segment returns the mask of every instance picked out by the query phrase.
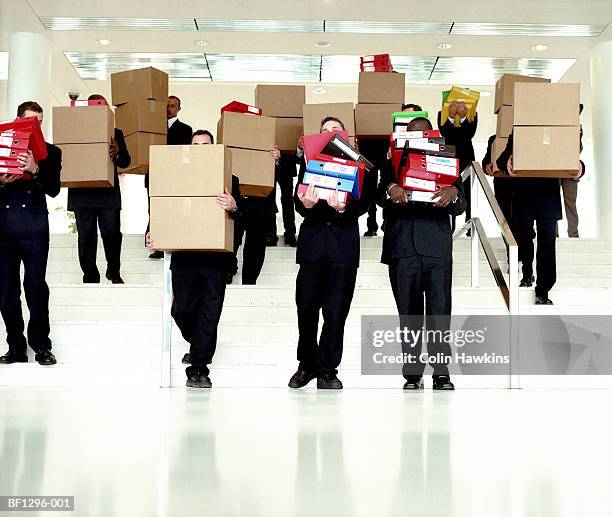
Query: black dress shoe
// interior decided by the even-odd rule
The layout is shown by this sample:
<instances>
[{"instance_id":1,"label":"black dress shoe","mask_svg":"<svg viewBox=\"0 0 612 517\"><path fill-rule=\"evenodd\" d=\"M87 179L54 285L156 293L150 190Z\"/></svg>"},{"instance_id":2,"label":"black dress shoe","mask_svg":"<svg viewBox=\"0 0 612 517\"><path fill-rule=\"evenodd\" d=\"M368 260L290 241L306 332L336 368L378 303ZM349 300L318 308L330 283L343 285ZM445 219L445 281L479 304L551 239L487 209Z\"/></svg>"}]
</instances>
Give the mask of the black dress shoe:
<instances>
[{"instance_id":1,"label":"black dress shoe","mask_svg":"<svg viewBox=\"0 0 612 517\"><path fill-rule=\"evenodd\" d=\"M553 302L546 296L536 296L535 304L538 305L553 305Z\"/></svg>"},{"instance_id":2,"label":"black dress shoe","mask_svg":"<svg viewBox=\"0 0 612 517\"><path fill-rule=\"evenodd\" d=\"M527 277L524 276L521 281L519 285L519 287L532 287L534 280L535 282L535 276Z\"/></svg>"},{"instance_id":3,"label":"black dress shoe","mask_svg":"<svg viewBox=\"0 0 612 517\"><path fill-rule=\"evenodd\" d=\"M442 375L440 376L433 376L433 389L435 390L450 391L456 389L451 381L449 376Z\"/></svg>"},{"instance_id":4,"label":"black dress shoe","mask_svg":"<svg viewBox=\"0 0 612 517\"><path fill-rule=\"evenodd\" d=\"M18 354L9 350L4 356L0 356L0 364L28 363L28 358L26 353L22 354Z\"/></svg>"},{"instance_id":5,"label":"black dress shoe","mask_svg":"<svg viewBox=\"0 0 612 517\"><path fill-rule=\"evenodd\" d=\"M190 376L189 376L186 382L186 387L195 388L212 388L212 382L208 376L195 374Z\"/></svg>"},{"instance_id":6,"label":"black dress shoe","mask_svg":"<svg viewBox=\"0 0 612 517\"><path fill-rule=\"evenodd\" d=\"M364 233L365 238L366 237L373 237L377 236L377 231L373 230L369 230Z\"/></svg>"},{"instance_id":7,"label":"black dress shoe","mask_svg":"<svg viewBox=\"0 0 612 517\"><path fill-rule=\"evenodd\" d=\"M106 278L113 284L123 284L125 283L119 274L111 274L111 273L107 271L106 274Z\"/></svg>"},{"instance_id":8,"label":"black dress shoe","mask_svg":"<svg viewBox=\"0 0 612 517\"><path fill-rule=\"evenodd\" d=\"M182 361L182 364L190 365L191 363L191 357L190 353L186 353L183 357L181 363Z\"/></svg>"},{"instance_id":9,"label":"black dress shoe","mask_svg":"<svg viewBox=\"0 0 612 517\"><path fill-rule=\"evenodd\" d=\"M162 259L164 258L164 254L163 251L156 251L152 253L149 256L150 259Z\"/></svg>"},{"instance_id":10,"label":"black dress shoe","mask_svg":"<svg viewBox=\"0 0 612 517\"><path fill-rule=\"evenodd\" d=\"M291 378L288 384L289 387L293 389L298 389L304 387L312 380L316 377L316 374L302 370L298 370Z\"/></svg>"},{"instance_id":11,"label":"black dress shoe","mask_svg":"<svg viewBox=\"0 0 612 517\"><path fill-rule=\"evenodd\" d=\"M335 374L326 374L317 378L317 389L334 390L342 390L343 388L342 383Z\"/></svg>"},{"instance_id":12,"label":"black dress shoe","mask_svg":"<svg viewBox=\"0 0 612 517\"><path fill-rule=\"evenodd\" d=\"M83 283L86 284L99 284L100 282L100 277L95 278L91 277L83 277Z\"/></svg>"},{"instance_id":13,"label":"black dress shoe","mask_svg":"<svg viewBox=\"0 0 612 517\"><path fill-rule=\"evenodd\" d=\"M278 244L278 238L268 238L266 241L266 246L269 247L276 247Z\"/></svg>"},{"instance_id":14,"label":"black dress shoe","mask_svg":"<svg viewBox=\"0 0 612 517\"><path fill-rule=\"evenodd\" d=\"M419 377L408 377L403 387L404 390L422 390L424 387L423 378L419 376Z\"/></svg>"},{"instance_id":15,"label":"black dress shoe","mask_svg":"<svg viewBox=\"0 0 612 517\"><path fill-rule=\"evenodd\" d=\"M229 273L227 274L226 275L226 284L228 284L228 285L233 283L233 280L234 274Z\"/></svg>"},{"instance_id":16,"label":"black dress shoe","mask_svg":"<svg viewBox=\"0 0 612 517\"><path fill-rule=\"evenodd\" d=\"M285 235L284 240L286 246L293 247L297 247L297 241L295 235Z\"/></svg>"},{"instance_id":17,"label":"black dress shoe","mask_svg":"<svg viewBox=\"0 0 612 517\"><path fill-rule=\"evenodd\" d=\"M54 365L58 362L52 352L48 350L38 352L35 356L35 360L41 365L46 366Z\"/></svg>"}]
</instances>

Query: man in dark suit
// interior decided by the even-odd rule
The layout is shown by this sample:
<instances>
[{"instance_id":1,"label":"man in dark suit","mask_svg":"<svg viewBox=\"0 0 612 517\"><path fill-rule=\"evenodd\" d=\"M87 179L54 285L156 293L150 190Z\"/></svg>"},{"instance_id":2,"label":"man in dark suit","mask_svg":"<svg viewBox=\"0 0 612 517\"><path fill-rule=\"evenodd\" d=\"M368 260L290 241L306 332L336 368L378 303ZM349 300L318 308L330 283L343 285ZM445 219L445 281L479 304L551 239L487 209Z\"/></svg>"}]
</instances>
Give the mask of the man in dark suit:
<instances>
[{"instance_id":1,"label":"man in dark suit","mask_svg":"<svg viewBox=\"0 0 612 517\"><path fill-rule=\"evenodd\" d=\"M533 238L533 227L535 221L537 238L536 275L535 301L536 305L553 305L548 295L556 282L556 245L557 223L562 217L560 185L560 180L555 178L525 178L513 177L513 207L517 220L518 239L519 249L522 260L522 269L523 277L520 283L520 287L531 287L534 281L533 272L534 247ZM513 133L509 138L507 146L498 159L497 164L501 171L511 176L516 176L513 169ZM584 165L581 161L577 178L582 176L584 169Z\"/></svg>"},{"instance_id":2,"label":"man in dark suit","mask_svg":"<svg viewBox=\"0 0 612 517\"><path fill-rule=\"evenodd\" d=\"M181 110L181 102L178 97L173 95L168 97L167 110L168 129L167 138L167 145L190 145L193 131L190 126L178 120L178 114ZM155 251L148 257L152 259L159 259L163 258L163 252ZM147 174L144 181L148 196L149 179Z\"/></svg>"},{"instance_id":3,"label":"man in dark suit","mask_svg":"<svg viewBox=\"0 0 612 517\"><path fill-rule=\"evenodd\" d=\"M441 112L438 113L438 126L442 135L446 140L446 144L455 146L461 172L475 160L475 154L472 141L477 129L478 118L476 113L474 120L470 122L467 118L467 108L464 102L453 102L449 109L449 118L443 125L441 122ZM470 178L467 178L463 185L467 205L465 211L467 221L471 218L470 191ZM460 118L460 126L455 128L454 121L457 114Z\"/></svg>"},{"instance_id":4,"label":"man in dark suit","mask_svg":"<svg viewBox=\"0 0 612 517\"><path fill-rule=\"evenodd\" d=\"M294 178L297 174L297 167L298 161L295 154L282 154L277 168L275 182L279 185L281 193L281 202L284 231L284 244L291 247L296 247L297 243L296 239L295 210L293 200L294 187L293 186ZM278 209L276 206L276 190L273 190L274 196L275 211L269 218L267 234L267 246L277 246L278 241L276 215Z\"/></svg>"},{"instance_id":5,"label":"man in dark suit","mask_svg":"<svg viewBox=\"0 0 612 517\"><path fill-rule=\"evenodd\" d=\"M296 299L299 335L297 357L299 362L298 369L289 381L289 387L295 389L301 388L317 377L317 389L342 389L342 384L337 375L342 356L345 321L349 313L355 286L360 254L360 242L358 218L366 212L370 200L367 194L373 190L368 183L376 177L366 172L360 200L341 203L334 192L326 201L320 201L316 190L311 186L306 194L295 195L294 199L297 212L304 217L299 233L296 260L300 267L296 281ZM342 131L344 127L341 121L333 117L322 120L321 132ZM324 322L320 337L318 338L320 311L323 316ZM302 183L304 174L302 170L297 184Z\"/></svg>"},{"instance_id":6,"label":"man in dark suit","mask_svg":"<svg viewBox=\"0 0 612 517\"><path fill-rule=\"evenodd\" d=\"M187 387L200 388L211 388L210 371L208 365L212 362L217 342L217 331L222 311L226 287L226 277L232 263L232 252L173 252L171 263L173 296L172 315L184 338L190 345L190 352L183 357L183 364L189 365L186 369ZM216 199L219 208L227 211L233 219L238 217L241 200L238 177L232 175L232 192L226 188L224 193L219 194ZM205 130L197 130L193 136L192 145L209 145L214 143L212 134ZM152 251L156 248L147 232L147 245Z\"/></svg>"},{"instance_id":7,"label":"man in dark suit","mask_svg":"<svg viewBox=\"0 0 612 517\"><path fill-rule=\"evenodd\" d=\"M385 228L381 262L388 265L391 285L402 325L410 326L405 318L427 314L429 322L448 328L452 306L452 229L451 219L465 211L466 202L460 177L452 186L441 188L435 195L435 205L408 202L406 192L397 183L392 164L389 160L381 175L378 193L379 204L384 208ZM403 373L405 380L404 389L413 390L423 389L422 375L426 365L418 358L414 364L404 363ZM433 371L433 385L436 390L454 390L446 365L437 363ZM435 341L428 342L429 355L441 354L449 358L451 351L447 343ZM422 342L418 341L412 349L408 343L402 342L403 353L420 357ZM432 129L428 119L419 118L413 120L409 128L413 130Z\"/></svg>"},{"instance_id":8,"label":"man in dark suit","mask_svg":"<svg viewBox=\"0 0 612 517\"><path fill-rule=\"evenodd\" d=\"M102 238L107 263L106 278L114 284L124 284L120 274L120 261L122 238L120 226L121 194L117 167L125 168L129 166L131 159L126 147L124 136L122 130L116 128L109 150L109 158L114 164L114 187L106 188L68 188L68 210L75 212L78 241L79 260L83 275L83 283L100 283L100 275L96 262L98 227ZM105 100L104 96L95 94L90 96L88 100Z\"/></svg>"},{"instance_id":9,"label":"man in dark suit","mask_svg":"<svg viewBox=\"0 0 612 517\"><path fill-rule=\"evenodd\" d=\"M0 364L28 363L27 344L35 351L35 360L42 365L56 365L56 360L51 351L49 312L49 289L45 280L49 245L49 227L46 194L54 198L60 191L61 149L46 143L48 157L36 163L31 151L22 154L17 158L25 177L13 175L0 175L0 268L0 310L5 324L9 349L0 359ZM17 113L18 118L36 117L42 123L43 109L35 102L29 101L19 105ZM24 336L24 322L21 307L21 285L20 272L21 262L24 266L24 277L23 286L30 315L27 331L27 342Z\"/></svg>"}]
</instances>

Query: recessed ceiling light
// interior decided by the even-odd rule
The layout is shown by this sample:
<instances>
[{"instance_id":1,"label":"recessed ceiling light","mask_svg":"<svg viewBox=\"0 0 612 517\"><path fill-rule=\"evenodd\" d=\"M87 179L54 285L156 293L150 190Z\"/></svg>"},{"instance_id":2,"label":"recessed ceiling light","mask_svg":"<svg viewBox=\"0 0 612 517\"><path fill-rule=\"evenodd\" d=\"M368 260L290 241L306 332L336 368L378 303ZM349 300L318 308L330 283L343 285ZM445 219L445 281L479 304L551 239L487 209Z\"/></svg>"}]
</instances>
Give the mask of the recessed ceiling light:
<instances>
[{"instance_id":1,"label":"recessed ceiling light","mask_svg":"<svg viewBox=\"0 0 612 517\"><path fill-rule=\"evenodd\" d=\"M197 40L193 43L197 46L202 47L208 46L208 42L204 40Z\"/></svg>"},{"instance_id":2,"label":"recessed ceiling light","mask_svg":"<svg viewBox=\"0 0 612 517\"><path fill-rule=\"evenodd\" d=\"M312 93L317 95L321 95L326 93L326 89L325 89L322 87L318 87L314 89L313 88Z\"/></svg>"},{"instance_id":3,"label":"recessed ceiling light","mask_svg":"<svg viewBox=\"0 0 612 517\"><path fill-rule=\"evenodd\" d=\"M97 42L99 45L106 46L110 44L110 40L106 39L98 39Z\"/></svg>"},{"instance_id":4,"label":"recessed ceiling light","mask_svg":"<svg viewBox=\"0 0 612 517\"><path fill-rule=\"evenodd\" d=\"M437 43L437 48L443 50L447 50L452 48L453 46L452 44L448 43L439 43L438 45Z\"/></svg>"},{"instance_id":5,"label":"recessed ceiling light","mask_svg":"<svg viewBox=\"0 0 612 517\"><path fill-rule=\"evenodd\" d=\"M538 52L544 51L548 49L548 47L547 45L539 44L538 45L532 46L531 49Z\"/></svg>"},{"instance_id":6,"label":"recessed ceiling light","mask_svg":"<svg viewBox=\"0 0 612 517\"><path fill-rule=\"evenodd\" d=\"M483 97L490 97L491 95L491 93L487 91L483 92L480 92L480 96Z\"/></svg>"},{"instance_id":7,"label":"recessed ceiling light","mask_svg":"<svg viewBox=\"0 0 612 517\"><path fill-rule=\"evenodd\" d=\"M315 42L315 46L319 48L327 48L331 46L331 43L327 41L317 41L319 42Z\"/></svg>"}]
</instances>

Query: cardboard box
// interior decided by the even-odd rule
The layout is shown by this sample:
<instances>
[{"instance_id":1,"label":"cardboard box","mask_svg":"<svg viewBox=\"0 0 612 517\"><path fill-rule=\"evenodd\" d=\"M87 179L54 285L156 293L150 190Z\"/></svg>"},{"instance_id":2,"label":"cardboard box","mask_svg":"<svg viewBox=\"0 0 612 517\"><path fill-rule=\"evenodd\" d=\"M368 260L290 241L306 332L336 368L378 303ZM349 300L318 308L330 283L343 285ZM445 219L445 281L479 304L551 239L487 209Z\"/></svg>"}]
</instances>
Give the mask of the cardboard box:
<instances>
[{"instance_id":1,"label":"cardboard box","mask_svg":"<svg viewBox=\"0 0 612 517\"><path fill-rule=\"evenodd\" d=\"M354 107L353 103L325 103L321 104L307 104L303 105L303 113L304 135L319 134L322 120L329 116L335 117L342 121L351 138L355 136L355 122Z\"/></svg>"},{"instance_id":2,"label":"cardboard box","mask_svg":"<svg viewBox=\"0 0 612 517\"><path fill-rule=\"evenodd\" d=\"M497 114L503 104L509 106L513 105L514 93L514 85L519 82L524 83L551 83L550 79L541 78L511 74L503 74L497 82L496 85L494 112Z\"/></svg>"},{"instance_id":3,"label":"cardboard box","mask_svg":"<svg viewBox=\"0 0 612 517\"><path fill-rule=\"evenodd\" d=\"M230 161L232 174L238 177L240 182L240 191L242 195L256 197L265 197L275 188L275 160L268 151L262 151L234 148L230 148Z\"/></svg>"},{"instance_id":4,"label":"cardboard box","mask_svg":"<svg viewBox=\"0 0 612 517\"><path fill-rule=\"evenodd\" d=\"M86 107L53 107L53 136L55 144L74 144L105 143L110 144L111 138L114 137L114 115L111 109L107 106L90 106Z\"/></svg>"},{"instance_id":5,"label":"cardboard box","mask_svg":"<svg viewBox=\"0 0 612 517\"><path fill-rule=\"evenodd\" d=\"M233 251L234 241L234 222L229 216L227 212L216 203L216 197L151 197L150 202L150 230L152 241L157 249L165 251Z\"/></svg>"},{"instance_id":6,"label":"cardboard box","mask_svg":"<svg viewBox=\"0 0 612 517\"><path fill-rule=\"evenodd\" d=\"M275 138L276 144L281 151L288 152L296 152L298 141L303 131L303 118L276 118L276 136Z\"/></svg>"},{"instance_id":7,"label":"cardboard box","mask_svg":"<svg viewBox=\"0 0 612 517\"><path fill-rule=\"evenodd\" d=\"M137 174L141 175L149 173L149 148L153 145L165 145L168 137L165 135L150 133L134 133L125 138L127 148L131 159L130 166L124 169L119 169L119 174Z\"/></svg>"},{"instance_id":8,"label":"cardboard box","mask_svg":"<svg viewBox=\"0 0 612 517\"><path fill-rule=\"evenodd\" d=\"M499 138L503 138L507 139L513 131L514 122L514 118L513 116L514 110L513 106L502 106L500 110L497 115L497 127L496 136Z\"/></svg>"},{"instance_id":9,"label":"cardboard box","mask_svg":"<svg viewBox=\"0 0 612 517\"><path fill-rule=\"evenodd\" d=\"M579 169L580 139L580 130L579 126L559 127L515 127L514 131L513 164L515 173L520 176L529 177L543 177L560 178L573 177Z\"/></svg>"},{"instance_id":10,"label":"cardboard box","mask_svg":"<svg viewBox=\"0 0 612 517\"><path fill-rule=\"evenodd\" d=\"M301 85L257 85L255 91L255 105L263 109L263 115L272 117L295 118L302 118L302 108L305 103L305 86Z\"/></svg>"},{"instance_id":11,"label":"cardboard box","mask_svg":"<svg viewBox=\"0 0 612 517\"><path fill-rule=\"evenodd\" d=\"M138 132L143 132L161 134L167 134L168 126L167 120L166 101L160 101L144 99L138 99L126 103L116 108L115 114L116 122L116 126L122 130L125 136Z\"/></svg>"},{"instance_id":12,"label":"cardboard box","mask_svg":"<svg viewBox=\"0 0 612 517\"><path fill-rule=\"evenodd\" d=\"M265 116L255 116L247 114L228 112L227 111L222 113L217 125L217 137L218 143L233 147L248 149L268 151L274 149L276 134L276 119Z\"/></svg>"},{"instance_id":13,"label":"cardboard box","mask_svg":"<svg viewBox=\"0 0 612 517\"><path fill-rule=\"evenodd\" d=\"M383 103L395 103L403 104L405 101L405 74L401 73L367 72L360 72L358 88L358 103L372 103L376 104Z\"/></svg>"},{"instance_id":14,"label":"cardboard box","mask_svg":"<svg viewBox=\"0 0 612 517\"><path fill-rule=\"evenodd\" d=\"M508 142L508 138L504 138L497 136L493 143L491 157L493 169L494 173L498 173L498 175L502 176L506 176L506 174L501 172L497 165L497 161L500 156L506 148Z\"/></svg>"},{"instance_id":15,"label":"cardboard box","mask_svg":"<svg viewBox=\"0 0 612 517\"><path fill-rule=\"evenodd\" d=\"M105 142L103 143L73 144L59 144L62 154L61 185L64 187L75 188L88 188L97 187L101 188L114 186L114 166L109 157L109 144Z\"/></svg>"},{"instance_id":16,"label":"cardboard box","mask_svg":"<svg viewBox=\"0 0 612 517\"><path fill-rule=\"evenodd\" d=\"M514 126L579 126L580 85L575 83L538 84L527 83L516 83L514 94Z\"/></svg>"},{"instance_id":17,"label":"cardboard box","mask_svg":"<svg viewBox=\"0 0 612 517\"><path fill-rule=\"evenodd\" d=\"M388 136L392 131L392 114L401 110L401 104L357 104L355 108L355 114L356 136Z\"/></svg>"},{"instance_id":18,"label":"cardboard box","mask_svg":"<svg viewBox=\"0 0 612 517\"><path fill-rule=\"evenodd\" d=\"M149 193L151 197L159 197L216 196L224 193L226 188L231 191L231 173L230 150L223 145L179 145L175 146L161 145L151 146L150 152Z\"/></svg>"},{"instance_id":19,"label":"cardboard box","mask_svg":"<svg viewBox=\"0 0 612 517\"><path fill-rule=\"evenodd\" d=\"M112 105L119 106L133 100L142 99L149 99L167 102L168 94L168 75L161 71L152 67L149 67L140 69L124 71L111 74L111 87Z\"/></svg>"}]
</instances>

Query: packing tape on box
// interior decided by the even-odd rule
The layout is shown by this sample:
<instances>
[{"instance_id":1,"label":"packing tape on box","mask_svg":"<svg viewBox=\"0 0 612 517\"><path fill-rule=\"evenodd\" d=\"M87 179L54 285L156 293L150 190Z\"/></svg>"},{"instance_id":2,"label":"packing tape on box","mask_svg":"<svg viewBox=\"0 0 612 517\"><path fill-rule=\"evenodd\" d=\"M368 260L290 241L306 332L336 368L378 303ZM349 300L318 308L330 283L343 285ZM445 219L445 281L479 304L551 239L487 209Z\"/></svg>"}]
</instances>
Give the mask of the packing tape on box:
<instances>
[{"instance_id":1,"label":"packing tape on box","mask_svg":"<svg viewBox=\"0 0 612 517\"><path fill-rule=\"evenodd\" d=\"M542 144L545 145L550 146L551 144L551 137L549 128L543 128L543 139Z\"/></svg>"},{"instance_id":2,"label":"packing tape on box","mask_svg":"<svg viewBox=\"0 0 612 517\"><path fill-rule=\"evenodd\" d=\"M186 145L182 146L182 163L185 164L190 164L190 150L191 150L190 146Z\"/></svg>"}]
</instances>

